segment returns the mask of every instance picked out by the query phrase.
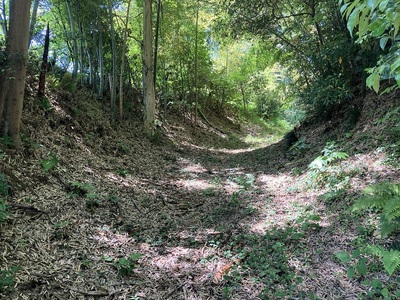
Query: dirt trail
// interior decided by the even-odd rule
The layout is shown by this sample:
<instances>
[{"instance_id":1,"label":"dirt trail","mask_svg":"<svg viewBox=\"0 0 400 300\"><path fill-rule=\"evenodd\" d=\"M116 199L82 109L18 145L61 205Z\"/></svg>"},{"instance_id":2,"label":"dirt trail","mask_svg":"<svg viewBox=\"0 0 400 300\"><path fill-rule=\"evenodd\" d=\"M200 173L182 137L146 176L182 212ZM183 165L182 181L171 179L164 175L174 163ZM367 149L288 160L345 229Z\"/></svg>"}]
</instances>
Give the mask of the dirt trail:
<instances>
[{"instance_id":1,"label":"dirt trail","mask_svg":"<svg viewBox=\"0 0 400 300\"><path fill-rule=\"evenodd\" d=\"M166 131L167 137L151 141L131 131L117 133L105 130L101 137L98 128L90 134L67 122L62 126L41 131L31 138L41 143L31 143L31 147L23 154L10 153L4 157L1 172L7 175L11 186L11 194L7 201L11 214L6 223L0 225L1 238L0 249L2 270L18 267L13 288L0 295L3 299L270 299L285 299L278 291L290 290L290 296L299 299L356 299L367 289L358 282L348 280L345 275L346 268L336 260L333 253L351 248L356 235L354 220L348 214L339 218L338 208L352 196L347 193L327 203L317 197L325 192L303 189L307 178L304 173L309 161L322 150L316 146L308 150L307 157L297 158L287 154L281 141L255 150L212 148L205 143L194 145L190 127L170 126ZM368 177L383 171L382 158L378 152L354 158L354 165L370 168ZM45 173L40 164L54 153L59 161L56 167ZM207 131L209 144L223 146L227 137ZM284 228L295 228L290 233Z\"/></svg>"}]
</instances>

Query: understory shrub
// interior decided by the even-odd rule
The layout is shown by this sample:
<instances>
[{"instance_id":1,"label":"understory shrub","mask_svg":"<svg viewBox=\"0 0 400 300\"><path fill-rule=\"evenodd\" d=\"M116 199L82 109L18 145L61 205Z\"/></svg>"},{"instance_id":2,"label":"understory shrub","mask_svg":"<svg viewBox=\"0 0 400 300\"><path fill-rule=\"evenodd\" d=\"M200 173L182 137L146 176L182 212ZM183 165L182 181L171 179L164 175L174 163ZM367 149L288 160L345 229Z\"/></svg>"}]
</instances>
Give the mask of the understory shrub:
<instances>
[{"instance_id":1,"label":"understory shrub","mask_svg":"<svg viewBox=\"0 0 400 300\"><path fill-rule=\"evenodd\" d=\"M324 187L330 189L328 190L337 191L345 187L349 180L349 176L345 173L341 167L335 164L336 161L342 160L348 157L348 154L336 150L336 145L332 142L328 143L322 151L322 155L319 156L312 161L309 166L309 174L307 183L309 187L313 188Z\"/></svg>"},{"instance_id":2,"label":"understory shrub","mask_svg":"<svg viewBox=\"0 0 400 300\"><path fill-rule=\"evenodd\" d=\"M319 114L327 118L331 109L336 106L349 101L353 98L353 92L349 80L343 77L336 75L331 75L324 77L319 77L308 87L300 94L300 100L306 107L309 111L314 113Z\"/></svg>"},{"instance_id":3,"label":"understory shrub","mask_svg":"<svg viewBox=\"0 0 400 300\"><path fill-rule=\"evenodd\" d=\"M278 92L275 91L271 92L265 92L255 96L255 101L258 115L264 119L266 120L274 118L279 116L281 107L281 102L279 101L279 97Z\"/></svg>"},{"instance_id":4,"label":"understory shrub","mask_svg":"<svg viewBox=\"0 0 400 300\"><path fill-rule=\"evenodd\" d=\"M386 238L390 235L396 234L400 232L400 184L386 183L380 183L368 187L363 190L363 196L355 202L352 208L352 212L368 210L374 210L380 214L380 226L379 230L382 238ZM400 252L398 248L398 241L395 240L393 244L385 248L378 245L369 245L363 250L367 253L380 258L383 264L385 271L390 275L400 269Z\"/></svg>"}]
</instances>

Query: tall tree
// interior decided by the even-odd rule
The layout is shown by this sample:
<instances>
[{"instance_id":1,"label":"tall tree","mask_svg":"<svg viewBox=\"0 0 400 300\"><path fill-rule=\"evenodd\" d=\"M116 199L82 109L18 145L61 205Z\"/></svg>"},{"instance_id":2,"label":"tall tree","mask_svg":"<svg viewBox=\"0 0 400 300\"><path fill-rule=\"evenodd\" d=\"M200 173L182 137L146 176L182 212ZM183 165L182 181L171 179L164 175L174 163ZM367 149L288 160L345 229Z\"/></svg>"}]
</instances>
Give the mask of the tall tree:
<instances>
[{"instance_id":1,"label":"tall tree","mask_svg":"<svg viewBox=\"0 0 400 300\"><path fill-rule=\"evenodd\" d=\"M154 133L155 109L155 97L154 80L153 73L152 40L152 0L143 0L143 51L142 49L143 57L143 94L145 106L144 125L144 132L150 135Z\"/></svg>"},{"instance_id":2,"label":"tall tree","mask_svg":"<svg viewBox=\"0 0 400 300\"><path fill-rule=\"evenodd\" d=\"M110 76L111 103L111 117L112 121L115 121L116 107L116 80L117 76L116 55L117 57L116 48L116 42L114 22L113 11L113 4L112 0L108 0L109 18L110 25L111 43L112 66L112 72Z\"/></svg>"},{"instance_id":3,"label":"tall tree","mask_svg":"<svg viewBox=\"0 0 400 300\"><path fill-rule=\"evenodd\" d=\"M1 5L2 3L0 18L1 25L4 36L6 37L8 33L7 17L6 10L6 5L5 0L2 0Z\"/></svg>"},{"instance_id":4,"label":"tall tree","mask_svg":"<svg viewBox=\"0 0 400 300\"><path fill-rule=\"evenodd\" d=\"M31 0L10 0L9 29L6 50L8 54L8 70L1 80L0 111L0 121L2 133L11 137L14 146L18 149L22 147L22 141L20 135L20 128L24 95L26 77L29 34L29 28Z\"/></svg>"},{"instance_id":5,"label":"tall tree","mask_svg":"<svg viewBox=\"0 0 400 300\"><path fill-rule=\"evenodd\" d=\"M198 83L198 37L199 17L199 0L197 0L196 13L195 35L195 56L194 61L195 59L194 75L195 99L195 123L197 123L198 111L199 90Z\"/></svg>"},{"instance_id":6,"label":"tall tree","mask_svg":"<svg viewBox=\"0 0 400 300\"><path fill-rule=\"evenodd\" d=\"M155 89L157 86L156 82L157 80L157 70L158 50L159 43L160 25L160 19L162 3L162 0L158 0L157 3L157 15L156 19L155 36L155 41L154 60L154 83Z\"/></svg>"},{"instance_id":7,"label":"tall tree","mask_svg":"<svg viewBox=\"0 0 400 300\"><path fill-rule=\"evenodd\" d=\"M49 43L50 45L50 29L49 24L48 22L46 31L44 47L40 73L39 79L38 92L36 96L41 97L45 95L45 88L46 76L48 65Z\"/></svg>"},{"instance_id":8,"label":"tall tree","mask_svg":"<svg viewBox=\"0 0 400 300\"><path fill-rule=\"evenodd\" d=\"M68 16L70 24L71 33L71 37L73 45L73 67L72 76L74 79L77 78L78 70L78 61L79 57L77 39L73 14L71 9L70 0L65 0Z\"/></svg>"},{"instance_id":9,"label":"tall tree","mask_svg":"<svg viewBox=\"0 0 400 300\"><path fill-rule=\"evenodd\" d=\"M34 29L36 25L37 13L39 4L39 0L34 0L34 3L32 11L31 19L30 23L29 36L29 45L27 46L30 46L32 38L33 38Z\"/></svg>"},{"instance_id":10,"label":"tall tree","mask_svg":"<svg viewBox=\"0 0 400 300\"><path fill-rule=\"evenodd\" d=\"M121 56L121 61L120 80L119 101L119 117L122 122L123 116L123 99L124 95L123 91L124 85L124 77L125 59L126 55L125 55L127 43L128 31L129 16L131 3L131 0L128 0L127 10L126 15L123 44Z\"/></svg>"}]
</instances>

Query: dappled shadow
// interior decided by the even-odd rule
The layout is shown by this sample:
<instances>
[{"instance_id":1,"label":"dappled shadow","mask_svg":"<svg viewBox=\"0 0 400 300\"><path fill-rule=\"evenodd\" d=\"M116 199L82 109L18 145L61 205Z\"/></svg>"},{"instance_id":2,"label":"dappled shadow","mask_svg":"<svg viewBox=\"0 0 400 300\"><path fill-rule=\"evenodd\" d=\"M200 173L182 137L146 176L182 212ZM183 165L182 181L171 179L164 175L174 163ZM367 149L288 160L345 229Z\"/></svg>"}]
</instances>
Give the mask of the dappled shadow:
<instances>
[{"instance_id":1,"label":"dappled shadow","mask_svg":"<svg viewBox=\"0 0 400 300\"><path fill-rule=\"evenodd\" d=\"M16 279L14 298L59 299L209 299L279 299L289 297L304 299L356 299L368 288L345 277L346 268L334 256L335 252L353 250L357 232L355 220L344 209L367 183L400 177L399 170L382 167L382 153L365 153L342 162L342 170L351 176L349 193L327 195L323 189L313 190L306 187L308 165L324 149L325 139L308 140L307 150L293 149L287 151L282 141L256 149L250 149L236 137L229 142L229 136L219 132L212 132L213 141L195 128L174 127L167 137L155 137L150 141L129 131L103 137L83 136L78 132L51 137L47 131L39 138L44 144L51 145L59 157L60 164L49 172L42 172L37 157L46 158L48 150L37 149L36 157L19 158L24 164L24 168L8 159L7 170L21 169L20 179L27 178L25 188L15 192L9 200L21 205L14 207L9 222L2 225L0 251L6 259L2 259L2 268L20 267ZM87 190L77 195L71 193L71 183ZM182 141L173 138L180 135L190 136ZM209 139L206 144L197 143L199 138Z\"/></svg>"}]
</instances>

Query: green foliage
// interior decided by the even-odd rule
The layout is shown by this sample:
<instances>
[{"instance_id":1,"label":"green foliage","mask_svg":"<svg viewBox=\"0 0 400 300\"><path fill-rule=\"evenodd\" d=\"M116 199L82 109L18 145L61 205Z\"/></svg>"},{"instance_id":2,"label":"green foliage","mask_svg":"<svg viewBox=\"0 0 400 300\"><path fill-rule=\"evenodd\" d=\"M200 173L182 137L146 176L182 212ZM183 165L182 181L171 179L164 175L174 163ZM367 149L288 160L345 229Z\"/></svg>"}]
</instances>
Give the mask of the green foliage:
<instances>
[{"instance_id":1,"label":"green foliage","mask_svg":"<svg viewBox=\"0 0 400 300\"><path fill-rule=\"evenodd\" d=\"M349 102L354 96L349 80L341 76L335 75L331 75L327 76L322 76L317 78L312 84L302 91L300 95L300 100L306 107L308 111L328 117L330 112L334 107L346 102Z\"/></svg>"},{"instance_id":2,"label":"green foliage","mask_svg":"<svg viewBox=\"0 0 400 300\"><path fill-rule=\"evenodd\" d=\"M236 254L232 251L225 251L225 256L232 259L236 258L241 261L240 268L233 267L231 271L225 275L222 282L224 286L226 299L230 299L234 298L234 291L243 284L243 273L246 277L251 276L254 281L265 287L259 295L260 299L284 299L298 296L299 291L298 286L302 281L301 277L297 276L295 269L290 265L290 257L294 252L298 256L302 256L304 248L303 239L307 231L314 230L319 226L316 222L320 218L309 211L301 211L300 218L296 220L296 226L284 228L274 227L269 230L264 235L248 234L240 234L234 237L231 241L231 249L235 249L235 244L238 244L242 250ZM210 246L217 248L221 247L221 243L217 239L209 242ZM306 299L307 294L303 292Z\"/></svg>"},{"instance_id":3,"label":"green foliage","mask_svg":"<svg viewBox=\"0 0 400 300\"><path fill-rule=\"evenodd\" d=\"M294 144L290 146L290 151L298 155L302 155L306 153L310 148L310 145L306 143L306 141L304 137L300 137Z\"/></svg>"},{"instance_id":4,"label":"green foliage","mask_svg":"<svg viewBox=\"0 0 400 300\"><path fill-rule=\"evenodd\" d=\"M322 151L322 155L317 157L312 161L308 167L309 171L309 185L313 188L324 186L327 188L334 190L339 190L343 188L349 181L349 177L345 174L341 168L334 164L336 162L347 158L348 154L341 152L335 150L336 146L333 142L328 143Z\"/></svg>"},{"instance_id":5,"label":"green foliage","mask_svg":"<svg viewBox=\"0 0 400 300\"><path fill-rule=\"evenodd\" d=\"M235 177L234 180L240 187L240 189L244 190L248 190L254 187L254 184L256 179L254 175L252 174L246 174L242 176Z\"/></svg>"},{"instance_id":6,"label":"green foliage","mask_svg":"<svg viewBox=\"0 0 400 300\"><path fill-rule=\"evenodd\" d=\"M379 61L376 67L369 69L370 75L367 79L367 85L371 88L378 92L380 88L380 81L391 76L395 78L398 86L400 86L400 49L399 44L400 13L399 9L400 5L400 0L356 0L352 1L346 0L340 0L341 8L341 12L347 20L347 26L351 35L357 27L358 42L363 43L371 39L375 39L379 41L379 45L381 49L386 51Z\"/></svg>"},{"instance_id":7,"label":"green foliage","mask_svg":"<svg viewBox=\"0 0 400 300\"><path fill-rule=\"evenodd\" d=\"M271 231L260 237L249 235L238 236L238 243L243 243L249 248L248 252L240 254L245 257L242 266L249 273L262 283L265 287L264 291L259 296L263 299L268 299L264 297L273 297L287 289L286 293L290 294L290 290L294 288L294 283L298 280L293 269L289 265L289 258L287 252L287 244L298 242L303 236L303 234L295 231L291 228L282 229L274 227ZM232 272L223 279L232 284L241 280L240 274ZM279 282L279 288L277 285Z\"/></svg>"},{"instance_id":8,"label":"green foliage","mask_svg":"<svg viewBox=\"0 0 400 300\"><path fill-rule=\"evenodd\" d=\"M53 153L50 153L49 158L41 161L41 166L45 173L53 169L58 165L59 161L57 155Z\"/></svg>"},{"instance_id":9,"label":"green foliage","mask_svg":"<svg viewBox=\"0 0 400 300\"><path fill-rule=\"evenodd\" d=\"M340 189L338 190L328 191L328 192L318 197L318 199L329 205L341 200L345 198L346 194L346 190L344 189Z\"/></svg>"},{"instance_id":10,"label":"green foliage","mask_svg":"<svg viewBox=\"0 0 400 300\"><path fill-rule=\"evenodd\" d=\"M76 91L76 79L73 78L71 73L67 72L63 75L63 76L59 84L59 87L65 91L70 92L72 93Z\"/></svg>"},{"instance_id":11,"label":"green foliage","mask_svg":"<svg viewBox=\"0 0 400 300\"><path fill-rule=\"evenodd\" d=\"M400 230L400 184L382 183L367 187L363 191L364 196L356 201L352 208L352 212L368 209L375 209L379 211L381 216L380 221L380 231L382 238Z\"/></svg>"},{"instance_id":12,"label":"green foliage","mask_svg":"<svg viewBox=\"0 0 400 300\"><path fill-rule=\"evenodd\" d=\"M75 181L74 181L70 183L69 189L71 193L72 196L86 196L90 194L95 189L93 185L86 183L79 182Z\"/></svg>"},{"instance_id":13,"label":"green foliage","mask_svg":"<svg viewBox=\"0 0 400 300\"><path fill-rule=\"evenodd\" d=\"M339 252L335 253L335 256L343 263L351 263L348 268L347 271L347 276L349 279L353 279L356 275L361 276L365 276L367 273L367 265L368 259L364 257L361 257L361 251L357 248L351 255L347 252Z\"/></svg>"},{"instance_id":14,"label":"green foliage","mask_svg":"<svg viewBox=\"0 0 400 300\"><path fill-rule=\"evenodd\" d=\"M111 195L107 195L106 198L108 200L113 204L118 204L120 200L118 196L114 194L109 194Z\"/></svg>"},{"instance_id":15,"label":"green foliage","mask_svg":"<svg viewBox=\"0 0 400 300\"><path fill-rule=\"evenodd\" d=\"M48 110L53 108L52 104L50 102L47 97L42 97L39 99L40 107L44 109L44 110Z\"/></svg>"},{"instance_id":16,"label":"green foliage","mask_svg":"<svg viewBox=\"0 0 400 300\"><path fill-rule=\"evenodd\" d=\"M127 177L131 175L129 170L122 168L118 168L116 171L116 173L122 177Z\"/></svg>"},{"instance_id":17,"label":"green foliage","mask_svg":"<svg viewBox=\"0 0 400 300\"><path fill-rule=\"evenodd\" d=\"M255 97L255 101L257 109L257 113L263 118L266 120L274 118L278 116L281 112L281 108L282 104L279 100L278 92L276 91L272 91L274 92L266 92L259 94L258 93Z\"/></svg>"},{"instance_id":18,"label":"green foliage","mask_svg":"<svg viewBox=\"0 0 400 300\"><path fill-rule=\"evenodd\" d=\"M11 291L12 288L15 282L15 275L19 268L17 267L13 267L9 269L3 269L5 270L0 269L0 293L5 293Z\"/></svg>"},{"instance_id":19,"label":"green foliage","mask_svg":"<svg viewBox=\"0 0 400 300\"><path fill-rule=\"evenodd\" d=\"M122 276L126 276L130 275L133 271L136 265L138 260L142 257L142 254L138 253L132 253L128 258L122 257L124 258L119 258L118 261L114 262L114 266L118 269L118 274Z\"/></svg>"},{"instance_id":20,"label":"green foliage","mask_svg":"<svg viewBox=\"0 0 400 300\"><path fill-rule=\"evenodd\" d=\"M366 247L366 252L371 254L380 258L383 264L385 270L389 275L393 275L395 271L400 269L400 251L391 249L387 250L380 246L374 245L370 245Z\"/></svg>"}]
</instances>

